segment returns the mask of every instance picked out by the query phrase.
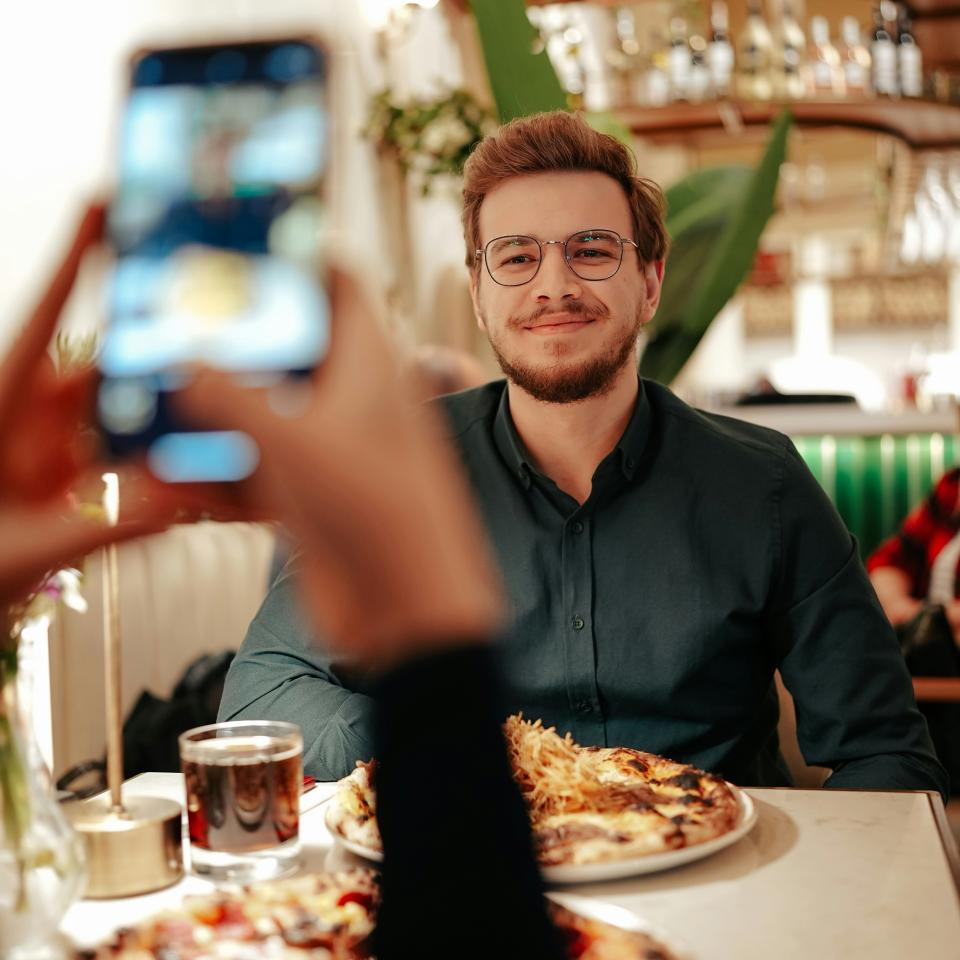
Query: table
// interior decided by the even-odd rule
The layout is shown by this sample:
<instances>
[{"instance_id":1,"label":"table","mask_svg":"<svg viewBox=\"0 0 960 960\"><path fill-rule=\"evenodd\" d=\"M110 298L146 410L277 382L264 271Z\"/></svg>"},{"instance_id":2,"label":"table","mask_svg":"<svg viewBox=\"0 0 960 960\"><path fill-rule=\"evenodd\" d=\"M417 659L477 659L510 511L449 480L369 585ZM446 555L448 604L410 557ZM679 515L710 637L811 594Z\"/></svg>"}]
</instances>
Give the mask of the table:
<instances>
[{"instance_id":1,"label":"table","mask_svg":"<svg viewBox=\"0 0 960 960\"><path fill-rule=\"evenodd\" d=\"M960 858L946 826L941 799L931 793L771 789L749 789L759 811L758 823L746 838L710 858L669 871L617 881L561 888L567 892L619 905L648 920L686 948L694 960L861 958L899 960L906 956L957 956L960 952ZM130 923L178 902L184 893L210 891L211 883L189 876L175 886L146 896L106 901L82 901L69 909L61 929L78 944L91 944L107 936L118 925ZM336 845L322 821L334 784L319 784L302 799L301 833L307 869L340 869L365 863ZM124 784L124 792L167 796L183 802L182 778L177 774L145 774Z\"/></svg>"}]
</instances>

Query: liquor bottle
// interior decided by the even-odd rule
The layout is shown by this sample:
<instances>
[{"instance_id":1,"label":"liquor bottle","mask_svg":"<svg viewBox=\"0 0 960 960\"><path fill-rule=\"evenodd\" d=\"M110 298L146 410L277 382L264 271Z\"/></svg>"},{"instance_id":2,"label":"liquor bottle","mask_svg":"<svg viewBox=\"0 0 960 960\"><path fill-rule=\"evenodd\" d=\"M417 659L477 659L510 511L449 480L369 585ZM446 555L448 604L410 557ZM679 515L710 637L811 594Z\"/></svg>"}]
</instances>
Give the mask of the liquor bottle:
<instances>
[{"instance_id":1,"label":"liquor bottle","mask_svg":"<svg viewBox=\"0 0 960 960\"><path fill-rule=\"evenodd\" d=\"M740 95L748 99L769 100L772 95L772 88L770 71L773 42L771 34L762 13L761 0L748 0L748 16L738 39L736 60L737 72L737 84Z\"/></svg>"},{"instance_id":2,"label":"liquor bottle","mask_svg":"<svg viewBox=\"0 0 960 960\"><path fill-rule=\"evenodd\" d=\"M617 36L617 45L604 56L610 70L613 105L619 106L645 102L642 93L644 64L639 41L637 37L634 12L626 7L612 12Z\"/></svg>"},{"instance_id":3,"label":"liquor bottle","mask_svg":"<svg viewBox=\"0 0 960 960\"><path fill-rule=\"evenodd\" d=\"M828 21L823 16L814 16L810 24L810 43L808 49L808 59L806 65L806 84L808 95L815 98L843 97L845 92L845 82L838 51L830 41Z\"/></svg>"},{"instance_id":4,"label":"liquor bottle","mask_svg":"<svg viewBox=\"0 0 960 960\"><path fill-rule=\"evenodd\" d=\"M689 41L689 46L691 53L691 61L689 79L687 91L687 99L691 102L701 102L711 94L711 76L706 61L707 42L700 34L694 34Z\"/></svg>"},{"instance_id":5,"label":"liquor bottle","mask_svg":"<svg viewBox=\"0 0 960 960\"><path fill-rule=\"evenodd\" d=\"M901 6L898 21L897 61L899 85L901 95L905 97L921 97L923 92L922 54L911 31L911 22L906 8Z\"/></svg>"},{"instance_id":6,"label":"liquor bottle","mask_svg":"<svg viewBox=\"0 0 960 960\"><path fill-rule=\"evenodd\" d=\"M895 0L880 0L880 11L884 22L885 28L892 41L896 44L898 36L898 9Z\"/></svg>"},{"instance_id":7,"label":"liquor bottle","mask_svg":"<svg viewBox=\"0 0 960 960\"><path fill-rule=\"evenodd\" d=\"M729 18L727 4L722 0L715 0L712 6L710 19L711 27L711 38L706 51L706 62L710 75L710 85L714 96L721 98L730 96L734 62L734 50L729 38Z\"/></svg>"},{"instance_id":8,"label":"liquor bottle","mask_svg":"<svg viewBox=\"0 0 960 960\"><path fill-rule=\"evenodd\" d=\"M841 45L839 50L846 88L846 95L850 98L862 98L870 94L870 75L871 61L870 54L862 42L860 34L860 27L855 17L847 16L841 20Z\"/></svg>"},{"instance_id":9,"label":"liquor bottle","mask_svg":"<svg viewBox=\"0 0 960 960\"><path fill-rule=\"evenodd\" d=\"M669 24L671 39L668 54L668 71L671 99L675 101L688 99L690 79L692 64L692 55L687 36L687 21L681 17L672 17Z\"/></svg>"},{"instance_id":10,"label":"liquor bottle","mask_svg":"<svg viewBox=\"0 0 960 960\"><path fill-rule=\"evenodd\" d=\"M872 66L871 81L875 95L883 97L895 97L899 93L897 70L897 51L886 25L883 7L888 4L883 3L874 10L874 22L870 47Z\"/></svg>"},{"instance_id":11,"label":"liquor bottle","mask_svg":"<svg viewBox=\"0 0 960 960\"><path fill-rule=\"evenodd\" d=\"M644 74L644 93L642 101L646 106L657 107L666 105L670 100L670 81L668 71L669 49L665 44L662 34L656 32L651 36L652 50L648 67Z\"/></svg>"},{"instance_id":12,"label":"liquor bottle","mask_svg":"<svg viewBox=\"0 0 960 960\"><path fill-rule=\"evenodd\" d=\"M805 86L801 71L806 39L801 27L795 18L790 0L785 0L779 24L775 29L773 39L773 67L774 93L777 97L785 99L801 99L805 94Z\"/></svg>"}]
</instances>

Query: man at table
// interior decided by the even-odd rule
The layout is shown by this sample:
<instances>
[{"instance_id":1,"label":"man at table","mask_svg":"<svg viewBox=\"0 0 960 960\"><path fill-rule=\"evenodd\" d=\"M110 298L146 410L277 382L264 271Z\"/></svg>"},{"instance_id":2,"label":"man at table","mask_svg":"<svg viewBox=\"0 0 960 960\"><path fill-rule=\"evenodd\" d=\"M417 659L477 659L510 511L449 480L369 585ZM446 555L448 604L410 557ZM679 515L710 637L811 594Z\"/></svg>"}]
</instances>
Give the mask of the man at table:
<instances>
[{"instance_id":1,"label":"man at table","mask_svg":"<svg viewBox=\"0 0 960 960\"><path fill-rule=\"evenodd\" d=\"M788 439L772 431L692 410L662 386L636 375L636 339L657 308L667 244L659 188L635 176L634 159L623 146L565 113L516 120L478 146L465 170L464 225L474 307L507 378L440 401L498 555L512 605L513 627L499 648L510 686L508 705L591 744L628 745L690 762L743 784L774 785L791 782L777 747L776 668L796 700L799 743L808 762L832 768L831 787L947 789L894 638L864 572L853 540ZM361 672L323 652L296 612L291 571L278 578L247 634L227 681L219 717L292 719L304 727L306 768L323 779L341 777L371 753L372 707Z\"/></svg>"}]
</instances>

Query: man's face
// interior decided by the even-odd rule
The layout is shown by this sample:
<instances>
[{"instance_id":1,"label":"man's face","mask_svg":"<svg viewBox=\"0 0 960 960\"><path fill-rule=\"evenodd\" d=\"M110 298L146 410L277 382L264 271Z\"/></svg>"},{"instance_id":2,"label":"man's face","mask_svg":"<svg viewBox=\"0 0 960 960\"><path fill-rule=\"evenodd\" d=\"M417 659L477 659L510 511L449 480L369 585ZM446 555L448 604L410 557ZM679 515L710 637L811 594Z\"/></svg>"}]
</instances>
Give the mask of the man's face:
<instances>
[{"instance_id":1,"label":"man's face","mask_svg":"<svg viewBox=\"0 0 960 960\"><path fill-rule=\"evenodd\" d=\"M620 271L606 280L592 281L577 276L564 259L562 244L543 246L543 258L535 278L519 286L498 286L482 263L470 280L475 312L508 379L536 399L556 403L573 402L610 391L619 373L634 365L636 339L643 324L651 319L659 300L663 263L642 264L634 247L625 243ZM620 184L601 172L569 171L525 175L505 181L485 196L479 215L480 248L493 238L525 234L541 241L563 240L580 230L606 228L634 241L629 205Z\"/></svg>"}]
</instances>

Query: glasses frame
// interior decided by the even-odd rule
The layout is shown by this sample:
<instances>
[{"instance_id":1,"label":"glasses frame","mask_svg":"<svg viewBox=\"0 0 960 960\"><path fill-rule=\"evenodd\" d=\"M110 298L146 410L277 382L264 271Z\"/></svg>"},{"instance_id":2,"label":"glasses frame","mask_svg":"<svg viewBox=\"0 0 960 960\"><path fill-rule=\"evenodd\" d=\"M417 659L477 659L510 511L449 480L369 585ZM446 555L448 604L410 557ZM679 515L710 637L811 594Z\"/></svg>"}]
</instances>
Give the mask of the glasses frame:
<instances>
[{"instance_id":1,"label":"glasses frame","mask_svg":"<svg viewBox=\"0 0 960 960\"><path fill-rule=\"evenodd\" d=\"M639 252L639 245L631 239L622 237L618 232L607 228L584 228L574 232L564 239L542 241L529 235L517 234L503 235L492 238L481 248L476 249L474 254L475 260L482 260L492 281L498 285L509 287L521 286L533 281L539 272L545 256L544 248L550 245L562 245L564 262L578 278L587 282L602 282L610 279L618 273L622 265L624 244L629 244ZM582 277L572 265L571 258L567 253L567 245L574 237L591 232L602 232L616 237L620 245L620 257L616 267L609 276L601 278ZM492 244L509 237L522 237L534 241L538 246L540 253L535 272L527 279L516 283L503 283L495 278L487 257L487 252Z\"/></svg>"}]
</instances>

